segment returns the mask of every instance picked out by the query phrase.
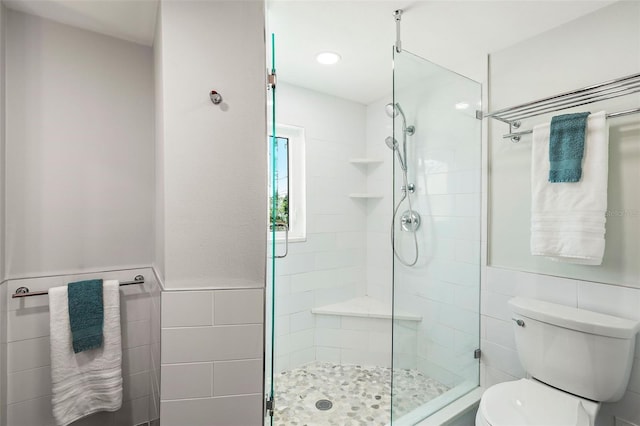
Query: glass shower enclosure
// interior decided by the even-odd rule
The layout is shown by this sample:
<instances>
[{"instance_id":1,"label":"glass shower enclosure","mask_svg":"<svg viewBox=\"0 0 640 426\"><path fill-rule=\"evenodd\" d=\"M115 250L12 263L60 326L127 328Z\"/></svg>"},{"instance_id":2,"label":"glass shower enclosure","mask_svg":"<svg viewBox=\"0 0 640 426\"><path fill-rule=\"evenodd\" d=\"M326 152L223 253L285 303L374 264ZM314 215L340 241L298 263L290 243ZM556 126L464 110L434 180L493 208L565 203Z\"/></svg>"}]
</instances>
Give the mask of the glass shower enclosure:
<instances>
[{"instance_id":1,"label":"glass shower enclosure","mask_svg":"<svg viewBox=\"0 0 640 426\"><path fill-rule=\"evenodd\" d=\"M297 143L277 133L293 124L277 114L293 89L280 93L276 87L269 88L268 101L270 190L265 332L265 425L298 424L327 425L331 424L414 425L479 385L479 341L481 153L481 121L475 117L481 101L481 85L406 51L393 53L393 94L366 107L367 123L373 123L366 141L356 149L365 151L367 157L351 159L335 144L335 152L345 157L327 157L336 164L323 164L315 170L342 168L362 180L373 194L336 194L336 205L344 205L360 217L355 223L367 223L342 239L339 231L326 229L311 232L306 240L287 244L289 190L281 185L286 145ZM308 271L314 264L314 244L330 248L341 241L359 249L361 264L348 267L358 284L347 294L331 290L330 298L322 292L333 287L335 278L348 279L337 270ZM315 137L313 128L307 130L309 151L320 152L328 143ZM270 68L275 71L275 47L271 38ZM310 276L322 278L313 282L300 280ZM328 259L326 251L318 254L316 259ZM338 207L322 205L326 212ZM305 106L296 103L296 113ZM312 183L323 183L319 175Z\"/></svg>"},{"instance_id":2,"label":"glass shower enclosure","mask_svg":"<svg viewBox=\"0 0 640 426\"><path fill-rule=\"evenodd\" d=\"M479 385L480 289L481 231L481 120L475 115L481 108L481 85L405 50L398 53L394 48L393 65L393 109L393 137L395 141L393 184L393 328L392 423L399 425L416 424ZM420 318L411 321L404 318Z\"/></svg>"}]
</instances>

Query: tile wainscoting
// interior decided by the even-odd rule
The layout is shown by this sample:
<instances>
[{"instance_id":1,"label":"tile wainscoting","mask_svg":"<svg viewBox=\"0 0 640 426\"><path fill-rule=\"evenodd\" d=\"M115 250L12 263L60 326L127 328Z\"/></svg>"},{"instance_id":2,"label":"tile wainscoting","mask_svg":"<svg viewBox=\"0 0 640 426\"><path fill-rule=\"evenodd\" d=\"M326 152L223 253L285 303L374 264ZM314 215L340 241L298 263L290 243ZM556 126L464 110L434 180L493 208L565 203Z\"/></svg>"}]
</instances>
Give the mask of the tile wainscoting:
<instances>
[{"instance_id":1,"label":"tile wainscoting","mask_svg":"<svg viewBox=\"0 0 640 426\"><path fill-rule=\"evenodd\" d=\"M139 274L145 277L145 284L120 287L124 394L122 408L114 413L104 412L95 414L78 421L73 425L107 426L144 424L159 417L159 372L156 367L159 356L159 333L154 333L154 328L159 330L159 305L157 301L160 291L153 271L149 268L72 274L59 276L9 280L2 285L0 313L7 328L1 331L3 353L2 376L6 378L6 390L3 394L3 425L20 426L47 426L55 424L51 406L51 378L49 348L49 308L47 295L16 299L10 298L17 287L26 286L32 291L39 291L71 282L97 278L129 281Z\"/></svg>"},{"instance_id":2,"label":"tile wainscoting","mask_svg":"<svg viewBox=\"0 0 640 426\"><path fill-rule=\"evenodd\" d=\"M161 417L163 426L234 426L262 425L263 397L263 364L264 348L263 325L264 289L259 289L226 290L162 291L162 318Z\"/></svg>"}]
</instances>

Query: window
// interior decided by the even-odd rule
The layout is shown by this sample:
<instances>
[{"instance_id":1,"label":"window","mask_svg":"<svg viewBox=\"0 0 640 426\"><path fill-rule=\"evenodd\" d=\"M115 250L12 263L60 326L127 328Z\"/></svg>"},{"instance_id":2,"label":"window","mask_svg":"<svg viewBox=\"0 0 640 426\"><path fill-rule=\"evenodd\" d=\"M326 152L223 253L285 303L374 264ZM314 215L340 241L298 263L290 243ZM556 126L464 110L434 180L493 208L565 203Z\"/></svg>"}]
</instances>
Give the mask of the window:
<instances>
[{"instance_id":1,"label":"window","mask_svg":"<svg viewBox=\"0 0 640 426\"><path fill-rule=\"evenodd\" d=\"M290 229L289 216L289 149L288 151L289 138L276 136L274 140L272 135L270 137L275 145L276 160L275 179L270 179L270 186L275 182L275 191L269 190L269 213L271 230L275 223L278 227L277 231L283 228ZM270 158L269 163L271 168L273 165L273 159ZM274 204L274 197L276 200Z\"/></svg>"},{"instance_id":2,"label":"window","mask_svg":"<svg viewBox=\"0 0 640 426\"><path fill-rule=\"evenodd\" d=\"M288 231L289 242L306 241L306 220L305 141L303 128L287 125L276 125L276 168L275 172L276 186L276 207L275 221L278 226L276 230L276 240L285 240L285 226ZM273 196L271 175L272 169L271 148L269 151L269 224L273 226ZM269 137L269 146L272 141Z\"/></svg>"}]
</instances>

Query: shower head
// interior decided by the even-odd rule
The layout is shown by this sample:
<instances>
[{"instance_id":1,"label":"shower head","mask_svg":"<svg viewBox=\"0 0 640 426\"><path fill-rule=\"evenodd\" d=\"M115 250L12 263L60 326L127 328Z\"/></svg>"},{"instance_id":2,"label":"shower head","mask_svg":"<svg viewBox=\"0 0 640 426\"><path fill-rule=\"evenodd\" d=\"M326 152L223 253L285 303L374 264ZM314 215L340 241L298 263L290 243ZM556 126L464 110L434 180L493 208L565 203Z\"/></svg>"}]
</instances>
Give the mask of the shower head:
<instances>
[{"instance_id":1,"label":"shower head","mask_svg":"<svg viewBox=\"0 0 640 426\"><path fill-rule=\"evenodd\" d=\"M391 118L396 118L399 114L402 118L403 124L403 131L409 135L413 135L415 131L415 126L409 126L407 127L405 114L399 104L400 103L388 103L385 107L385 111L387 115Z\"/></svg>"},{"instance_id":2,"label":"shower head","mask_svg":"<svg viewBox=\"0 0 640 426\"><path fill-rule=\"evenodd\" d=\"M399 113L401 110L398 104L388 103L385 107L385 111L387 115L391 118L395 118ZM395 107L398 106L398 108Z\"/></svg>"},{"instance_id":3,"label":"shower head","mask_svg":"<svg viewBox=\"0 0 640 426\"><path fill-rule=\"evenodd\" d=\"M386 145L396 153L398 160L403 171L406 171L407 169L406 165L398 147L398 143L396 139L392 136L388 136L385 140Z\"/></svg>"},{"instance_id":4,"label":"shower head","mask_svg":"<svg viewBox=\"0 0 640 426\"><path fill-rule=\"evenodd\" d=\"M396 139L391 136L388 136L385 140L385 142L388 147L393 150L397 149L398 145L398 143Z\"/></svg>"}]
</instances>

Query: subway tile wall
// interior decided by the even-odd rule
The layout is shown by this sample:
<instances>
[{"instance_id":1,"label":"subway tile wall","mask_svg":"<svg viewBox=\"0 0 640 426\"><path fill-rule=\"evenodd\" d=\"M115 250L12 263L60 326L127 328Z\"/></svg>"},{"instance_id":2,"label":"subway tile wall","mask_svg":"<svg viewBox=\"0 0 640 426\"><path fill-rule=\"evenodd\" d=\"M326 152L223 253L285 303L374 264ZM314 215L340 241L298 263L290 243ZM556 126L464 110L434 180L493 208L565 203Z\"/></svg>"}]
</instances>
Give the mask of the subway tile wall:
<instances>
[{"instance_id":1,"label":"subway tile wall","mask_svg":"<svg viewBox=\"0 0 640 426\"><path fill-rule=\"evenodd\" d=\"M482 357L481 362L481 386L487 387L500 382L518 379L525 376L525 372L519 360L516 350L511 321L511 315L506 302L514 296L523 296L636 320L640 320L640 289L616 286L491 267L487 267L486 279L482 293L481 338ZM613 426L623 420L640 426L640 341L636 339L636 349L633 367L627 393L620 402L603 404L595 426Z\"/></svg>"},{"instance_id":2,"label":"subway tile wall","mask_svg":"<svg viewBox=\"0 0 640 426\"><path fill-rule=\"evenodd\" d=\"M392 123L385 113L385 104L391 101L390 97L367 106L367 156L382 159L383 163L370 171L367 186L385 195L380 202L370 203L367 218L367 294L391 303L391 282L395 274L394 307L420 316L414 340L396 338L394 351L396 365L416 369L450 387L466 382L478 383L478 364L471 354L478 347L481 237L481 146L478 120L469 114L455 109L453 99L469 99L469 88L458 84L429 87L426 79L411 86L413 93L396 94L400 99L409 123L423 123L408 140L409 181L416 184L416 192L411 195L413 204L421 216L422 224L418 232L419 256L417 264L410 268L393 261L390 239L391 208L394 192L389 177L393 172L394 153L384 144L384 138L393 133ZM414 248L411 238L398 231L397 240L406 242L405 257L411 258ZM398 201L402 182L400 168L396 166L395 193ZM457 134L453 136L438 126L456 122ZM474 96L480 96L479 89L471 92Z\"/></svg>"},{"instance_id":3,"label":"subway tile wall","mask_svg":"<svg viewBox=\"0 0 640 426\"><path fill-rule=\"evenodd\" d=\"M390 368L392 359L391 343L392 339L392 320L382 318L333 315L316 315L316 360L322 362L330 362L338 364L356 364L371 365ZM418 343L418 321L396 320L394 333L397 344L396 359L396 368L415 368Z\"/></svg>"},{"instance_id":4,"label":"subway tile wall","mask_svg":"<svg viewBox=\"0 0 640 426\"><path fill-rule=\"evenodd\" d=\"M150 307L150 341L149 345L150 355L150 397L148 418L150 422L159 422L160 414L161 352L161 295L162 291L161 282L154 268L154 282L146 287L149 293Z\"/></svg>"},{"instance_id":5,"label":"subway tile wall","mask_svg":"<svg viewBox=\"0 0 640 426\"><path fill-rule=\"evenodd\" d=\"M7 287L6 282L0 283L0 426L7 426L7 361Z\"/></svg>"},{"instance_id":6,"label":"subway tile wall","mask_svg":"<svg viewBox=\"0 0 640 426\"><path fill-rule=\"evenodd\" d=\"M262 423L263 391L263 325L264 289L242 289L238 290L166 291L161 295L161 319L162 334L161 355L161 394L160 411L163 426L241 426L258 425Z\"/></svg>"},{"instance_id":7,"label":"subway tile wall","mask_svg":"<svg viewBox=\"0 0 640 426\"><path fill-rule=\"evenodd\" d=\"M306 241L290 242L288 256L276 261L276 283L275 325L277 340L276 372L285 371L316 360L317 316L311 313L312 308L345 301L366 294L365 273L366 242L365 237L367 201L349 198L348 193L366 192L367 168L350 163L349 159L365 157L365 107L358 103L323 94L286 83L279 83L277 123L304 128L306 143L305 167L306 171L307 228ZM278 243L277 252L281 252L285 249Z\"/></svg>"},{"instance_id":8,"label":"subway tile wall","mask_svg":"<svg viewBox=\"0 0 640 426\"><path fill-rule=\"evenodd\" d=\"M102 426L131 426L157 419L158 393L158 369L154 367L154 358L158 359L159 354L158 335L153 333L153 321L157 322L158 312L153 306L160 292L152 269L145 268L130 270L11 280L2 285L2 305L0 312L6 320L6 344L6 357L2 367L6 369L6 392L3 396L7 404L0 409L6 416L5 426L47 426L56 424L52 416L51 399L51 378L49 348L49 309L47 296L13 299L9 296L19 287L26 286L32 291L43 290L75 281L98 278L128 281L140 273L145 277L145 284L120 287L123 360L123 407L115 413L97 413L78 421L73 425Z\"/></svg>"}]
</instances>

